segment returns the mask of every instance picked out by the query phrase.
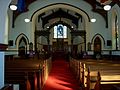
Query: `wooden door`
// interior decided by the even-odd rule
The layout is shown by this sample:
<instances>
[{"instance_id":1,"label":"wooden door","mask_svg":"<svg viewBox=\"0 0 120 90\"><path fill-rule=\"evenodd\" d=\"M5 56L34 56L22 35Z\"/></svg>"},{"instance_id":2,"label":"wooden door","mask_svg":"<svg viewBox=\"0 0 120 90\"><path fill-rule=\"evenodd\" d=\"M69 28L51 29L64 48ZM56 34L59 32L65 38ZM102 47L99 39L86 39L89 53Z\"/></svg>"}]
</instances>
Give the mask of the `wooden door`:
<instances>
[{"instance_id":1,"label":"wooden door","mask_svg":"<svg viewBox=\"0 0 120 90\"><path fill-rule=\"evenodd\" d=\"M101 41L99 37L96 37L94 41L94 55L96 56L98 54L102 55L101 54Z\"/></svg>"}]
</instances>

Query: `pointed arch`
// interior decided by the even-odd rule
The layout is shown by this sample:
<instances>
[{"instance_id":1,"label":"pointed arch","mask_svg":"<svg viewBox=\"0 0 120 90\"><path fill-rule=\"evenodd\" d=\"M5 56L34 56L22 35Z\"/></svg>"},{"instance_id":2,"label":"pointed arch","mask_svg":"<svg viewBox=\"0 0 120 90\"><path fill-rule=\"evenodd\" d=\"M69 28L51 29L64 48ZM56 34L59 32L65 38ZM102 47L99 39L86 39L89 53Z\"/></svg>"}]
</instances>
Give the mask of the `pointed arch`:
<instances>
[{"instance_id":1,"label":"pointed arch","mask_svg":"<svg viewBox=\"0 0 120 90\"><path fill-rule=\"evenodd\" d=\"M85 28L86 26L85 30L88 31L89 24L90 20L90 18L87 12L86 12L82 9L74 5L65 3L55 3L47 5L46 5L37 10L32 14L31 18L31 22L32 28L31 35L33 38L32 37L33 45L35 45L35 40L34 42L35 38L34 32L35 30L35 23L34 25L36 18L37 16L38 18L38 16L46 11L55 9L56 8L62 8L60 7L67 9L67 10L71 10L76 12L82 16L84 18L85 22Z\"/></svg>"},{"instance_id":2,"label":"pointed arch","mask_svg":"<svg viewBox=\"0 0 120 90\"><path fill-rule=\"evenodd\" d=\"M97 33L92 39L91 42L92 48L91 46L92 50L94 50L94 46L95 48L94 44L95 46L95 39L98 38L100 39L101 43L101 51L103 49L105 44L105 40L101 34Z\"/></svg>"},{"instance_id":3,"label":"pointed arch","mask_svg":"<svg viewBox=\"0 0 120 90\"><path fill-rule=\"evenodd\" d=\"M18 41L23 37L26 39L26 43L29 44L29 40L27 36L23 33L22 33L20 34L19 34L15 41L15 45L17 45Z\"/></svg>"},{"instance_id":4,"label":"pointed arch","mask_svg":"<svg viewBox=\"0 0 120 90\"><path fill-rule=\"evenodd\" d=\"M88 12L86 12L80 8L77 7L73 5L65 3L53 3L55 4L51 4L43 7L35 11L32 15L30 21L32 21L34 19L35 15L36 14L37 14L45 8L51 8L55 7L53 8L58 7L63 7L68 9L71 8L73 9L73 8L77 10L82 13L83 13L83 16L87 18L90 23L90 18L88 14L86 13ZM68 7L69 7L69 8L68 8Z\"/></svg>"},{"instance_id":5,"label":"pointed arch","mask_svg":"<svg viewBox=\"0 0 120 90\"><path fill-rule=\"evenodd\" d=\"M23 53L24 57L26 55L28 50L29 50L29 40L25 34L24 33L20 33L22 34L19 34L15 41L15 44L18 51L18 55L22 56L21 55L23 52L24 54Z\"/></svg>"},{"instance_id":6,"label":"pointed arch","mask_svg":"<svg viewBox=\"0 0 120 90\"><path fill-rule=\"evenodd\" d=\"M94 41L96 37L99 37L103 44L104 46L105 44L105 40L101 34L97 33L96 36L95 34L91 41L92 44L94 44Z\"/></svg>"},{"instance_id":7,"label":"pointed arch","mask_svg":"<svg viewBox=\"0 0 120 90\"><path fill-rule=\"evenodd\" d=\"M18 55L23 57L24 56L27 54L27 42L25 38L23 37L21 37L20 41L19 39L18 50Z\"/></svg>"}]
</instances>

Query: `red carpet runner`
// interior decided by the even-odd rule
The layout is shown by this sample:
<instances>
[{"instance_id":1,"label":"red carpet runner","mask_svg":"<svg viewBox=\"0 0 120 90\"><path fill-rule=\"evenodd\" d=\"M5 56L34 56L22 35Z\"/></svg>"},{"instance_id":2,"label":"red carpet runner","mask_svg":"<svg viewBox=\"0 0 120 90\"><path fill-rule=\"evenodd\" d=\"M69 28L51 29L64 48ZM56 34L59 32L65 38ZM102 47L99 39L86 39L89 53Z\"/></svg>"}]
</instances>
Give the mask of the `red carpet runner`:
<instances>
[{"instance_id":1,"label":"red carpet runner","mask_svg":"<svg viewBox=\"0 0 120 90\"><path fill-rule=\"evenodd\" d=\"M43 86L43 90L80 90L80 87L77 81L71 72L69 68L68 62L61 60L55 60L57 61L53 61L52 68L52 69L46 82L44 88Z\"/></svg>"}]
</instances>

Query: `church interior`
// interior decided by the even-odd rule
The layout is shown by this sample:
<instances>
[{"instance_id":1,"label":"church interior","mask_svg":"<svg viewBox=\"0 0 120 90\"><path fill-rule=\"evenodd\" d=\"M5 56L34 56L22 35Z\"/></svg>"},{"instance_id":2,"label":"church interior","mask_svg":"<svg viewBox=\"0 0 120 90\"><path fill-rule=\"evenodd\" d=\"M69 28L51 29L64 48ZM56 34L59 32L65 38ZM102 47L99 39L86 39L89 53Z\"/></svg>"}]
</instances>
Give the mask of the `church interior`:
<instances>
[{"instance_id":1,"label":"church interior","mask_svg":"<svg viewBox=\"0 0 120 90\"><path fill-rule=\"evenodd\" d=\"M120 90L120 11L120 0L0 0L0 34L0 74L0 90Z\"/></svg>"}]
</instances>

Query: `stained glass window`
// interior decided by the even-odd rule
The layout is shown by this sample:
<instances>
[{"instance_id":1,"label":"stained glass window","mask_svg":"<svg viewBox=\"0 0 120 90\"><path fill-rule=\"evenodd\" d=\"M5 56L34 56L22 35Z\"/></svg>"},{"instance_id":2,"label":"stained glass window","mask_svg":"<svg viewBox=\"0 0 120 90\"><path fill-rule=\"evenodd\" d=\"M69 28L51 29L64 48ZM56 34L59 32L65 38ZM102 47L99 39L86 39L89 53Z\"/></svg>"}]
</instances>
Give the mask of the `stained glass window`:
<instances>
[{"instance_id":1,"label":"stained glass window","mask_svg":"<svg viewBox=\"0 0 120 90\"><path fill-rule=\"evenodd\" d=\"M67 27L62 25L63 24L59 24L56 26L54 26L54 38L67 38Z\"/></svg>"}]
</instances>

